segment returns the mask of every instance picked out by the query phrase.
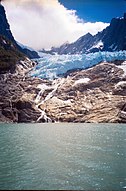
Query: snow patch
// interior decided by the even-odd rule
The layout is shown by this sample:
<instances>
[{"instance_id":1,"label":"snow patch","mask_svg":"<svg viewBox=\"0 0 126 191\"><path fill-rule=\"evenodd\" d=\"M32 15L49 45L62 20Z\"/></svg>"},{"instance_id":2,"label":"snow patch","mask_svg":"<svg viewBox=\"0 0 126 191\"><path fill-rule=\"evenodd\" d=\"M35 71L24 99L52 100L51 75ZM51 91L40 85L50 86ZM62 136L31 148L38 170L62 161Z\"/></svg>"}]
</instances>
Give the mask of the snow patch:
<instances>
[{"instance_id":1,"label":"snow patch","mask_svg":"<svg viewBox=\"0 0 126 191\"><path fill-rule=\"evenodd\" d=\"M119 66L117 66L117 67L122 69L124 72L124 76L126 76L126 61L125 61Z\"/></svg>"},{"instance_id":2,"label":"snow patch","mask_svg":"<svg viewBox=\"0 0 126 191\"><path fill-rule=\"evenodd\" d=\"M118 89L119 87L123 87L121 88L126 87L126 81L121 81L119 82L115 85L115 89Z\"/></svg>"},{"instance_id":3,"label":"snow patch","mask_svg":"<svg viewBox=\"0 0 126 191\"><path fill-rule=\"evenodd\" d=\"M58 98L54 96L51 100L51 102L57 103L58 106L62 106L69 105L67 106L71 105L71 100L65 100L65 101Z\"/></svg>"},{"instance_id":4,"label":"snow patch","mask_svg":"<svg viewBox=\"0 0 126 191\"><path fill-rule=\"evenodd\" d=\"M84 79L80 79L76 81L75 80L74 86L78 84L88 83L90 80L89 78L82 78Z\"/></svg>"},{"instance_id":5,"label":"snow patch","mask_svg":"<svg viewBox=\"0 0 126 191\"><path fill-rule=\"evenodd\" d=\"M103 42L100 40L96 45L92 46L91 50L93 48L97 48L100 49L98 48L102 49L104 46Z\"/></svg>"},{"instance_id":6,"label":"snow patch","mask_svg":"<svg viewBox=\"0 0 126 191\"><path fill-rule=\"evenodd\" d=\"M5 40L2 41L4 42L2 43L7 44Z\"/></svg>"}]
</instances>

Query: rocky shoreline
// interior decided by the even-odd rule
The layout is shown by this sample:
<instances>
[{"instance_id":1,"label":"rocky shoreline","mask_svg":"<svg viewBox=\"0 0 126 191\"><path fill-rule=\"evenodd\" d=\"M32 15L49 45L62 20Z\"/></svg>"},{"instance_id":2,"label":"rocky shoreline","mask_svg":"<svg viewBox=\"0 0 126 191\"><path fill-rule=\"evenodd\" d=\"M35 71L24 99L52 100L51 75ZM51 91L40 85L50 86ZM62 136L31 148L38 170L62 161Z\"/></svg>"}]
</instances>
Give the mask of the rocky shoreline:
<instances>
[{"instance_id":1,"label":"rocky shoreline","mask_svg":"<svg viewBox=\"0 0 126 191\"><path fill-rule=\"evenodd\" d=\"M7 123L34 123L53 122L57 122L96 123L126 123L126 77L123 70L113 63L101 63L91 68L86 70L76 71L70 73L64 77L53 80L54 81L35 78L31 77L27 75L30 70L34 67L35 63L27 59L24 61L20 61L17 65L16 71L13 74L9 73L4 74L0 74L0 122Z\"/></svg>"}]
</instances>

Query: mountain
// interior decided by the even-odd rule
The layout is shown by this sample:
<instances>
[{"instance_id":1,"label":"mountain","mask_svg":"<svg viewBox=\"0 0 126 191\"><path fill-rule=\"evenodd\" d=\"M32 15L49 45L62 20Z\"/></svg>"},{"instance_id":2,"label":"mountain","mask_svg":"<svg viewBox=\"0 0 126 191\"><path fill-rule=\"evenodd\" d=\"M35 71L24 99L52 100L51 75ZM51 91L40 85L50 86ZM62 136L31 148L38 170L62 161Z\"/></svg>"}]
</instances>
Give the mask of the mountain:
<instances>
[{"instance_id":1,"label":"mountain","mask_svg":"<svg viewBox=\"0 0 126 191\"><path fill-rule=\"evenodd\" d=\"M42 114L35 108L35 104L33 104L30 96L33 95L34 97L34 86L30 87L32 83L34 84L36 80L30 77L28 77L28 74L33 67L34 67L36 63L32 61L19 51L14 43L3 36L0 35L0 122L36 122L38 117ZM29 92L28 95L30 97L27 97L27 91ZM8 33L9 36L12 33ZM41 83L41 79L40 82L38 83Z\"/></svg>"},{"instance_id":2,"label":"mountain","mask_svg":"<svg viewBox=\"0 0 126 191\"><path fill-rule=\"evenodd\" d=\"M126 50L126 14L125 12L124 17L120 18L113 18L109 26L101 32L99 32L95 35L93 36L89 33L81 37L76 41L73 43L69 44L67 43L57 48L53 47L50 52L50 53L55 54L53 53L64 54L70 54L85 53L89 53L101 51L112 51Z\"/></svg>"},{"instance_id":3,"label":"mountain","mask_svg":"<svg viewBox=\"0 0 126 191\"><path fill-rule=\"evenodd\" d=\"M10 26L7 20L4 7L1 5L0 6L0 34L4 36L8 39L12 41L12 42L16 42L15 41L10 29Z\"/></svg>"},{"instance_id":4,"label":"mountain","mask_svg":"<svg viewBox=\"0 0 126 191\"><path fill-rule=\"evenodd\" d=\"M19 60L24 60L24 56L17 48L15 44L11 41L10 41L4 37L0 35L0 73L4 73L9 71L13 72L15 70L16 64ZM12 33L8 34L10 33L7 34L9 35Z\"/></svg>"},{"instance_id":5,"label":"mountain","mask_svg":"<svg viewBox=\"0 0 126 191\"><path fill-rule=\"evenodd\" d=\"M0 122L8 123L45 122L117 122L126 123L126 72L125 51L116 52L112 53L98 52L94 54L86 55L53 55L53 59L50 55L45 54L46 60L44 61L44 56L38 61L44 62L43 68L40 63L38 65L24 55L23 51L28 51L27 53L34 57L30 49L16 42L10 30L10 27L7 21L4 8L0 5ZM94 46L94 36L87 34L79 39L76 43L80 51L85 48L85 51L89 50L91 45ZM110 40L107 34L111 32L107 28L102 33L98 33L95 37L101 48L102 48L100 39L103 43L104 37L107 45L107 37L108 39L108 47L117 36L116 33L114 38L112 35ZM55 79L41 79L39 73L34 77L31 76L31 71L36 64L36 70L40 70L41 74L51 77L53 73L57 75ZM121 45L125 48L125 41L121 42L117 40L116 44ZM70 44L63 44L64 52L67 45L68 49ZM102 57L106 58L106 62L102 62ZM121 28L122 33L126 31ZM58 74L62 74L60 78ZM113 19L113 26L115 21ZM110 32L105 33L106 30ZM83 46L84 42L86 46ZM62 59L58 57L61 56ZM98 64L99 62L103 63Z\"/></svg>"},{"instance_id":6,"label":"mountain","mask_svg":"<svg viewBox=\"0 0 126 191\"><path fill-rule=\"evenodd\" d=\"M19 62L18 67L18 71L16 68L16 73L11 74L9 73L4 74L0 74L0 122L12 123L31 122L88 122L101 122L105 123L110 122L126 123L126 76L124 72L121 67L126 66L126 62L120 61L117 63L102 63L89 69L70 72L66 77L59 78L54 80L44 80L44 79L28 77L27 75L20 72L23 65L23 70L31 65L32 65L31 61L27 59Z\"/></svg>"},{"instance_id":7,"label":"mountain","mask_svg":"<svg viewBox=\"0 0 126 191\"><path fill-rule=\"evenodd\" d=\"M108 62L103 62L91 68L84 70L77 70L69 73L64 77L49 81L49 80L42 83L35 87L39 90L33 102L36 103L36 107L42 111L42 115L38 118L38 122L46 122L50 121L63 122L100 122L104 123L111 122L126 122L126 71L121 68L126 68L126 62L122 61L118 61L110 63Z\"/></svg>"},{"instance_id":8,"label":"mountain","mask_svg":"<svg viewBox=\"0 0 126 191\"><path fill-rule=\"evenodd\" d=\"M27 91L29 91L29 97L34 91L34 87L29 89L28 89L31 84L36 80L32 78L28 76L29 71L34 67L36 63L30 60L24 53L27 53L28 56L34 58L32 57L37 56L36 52L29 50L25 47L20 47L16 42L11 32L10 27L7 21L4 8L1 4L0 7L0 122L36 122L38 117L42 114L38 111L30 98L25 95L27 95Z\"/></svg>"},{"instance_id":9,"label":"mountain","mask_svg":"<svg viewBox=\"0 0 126 191\"><path fill-rule=\"evenodd\" d=\"M10 29L10 26L7 20L5 10L3 6L1 4L0 7L0 35L4 37L10 41L16 46L18 50L22 52L22 53L26 55L30 58L32 59L33 58L39 58L39 56L37 52L33 50L31 52L31 50L26 48L22 48L22 47L18 45L14 38Z\"/></svg>"}]
</instances>

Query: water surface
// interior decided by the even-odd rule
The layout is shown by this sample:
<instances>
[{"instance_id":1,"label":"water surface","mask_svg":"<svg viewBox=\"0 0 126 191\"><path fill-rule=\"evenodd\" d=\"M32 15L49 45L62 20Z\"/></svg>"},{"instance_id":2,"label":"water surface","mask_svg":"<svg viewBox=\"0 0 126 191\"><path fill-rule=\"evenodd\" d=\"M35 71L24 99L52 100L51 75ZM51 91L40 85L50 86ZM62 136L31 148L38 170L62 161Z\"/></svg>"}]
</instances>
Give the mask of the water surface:
<instances>
[{"instance_id":1,"label":"water surface","mask_svg":"<svg viewBox=\"0 0 126 191\"><path fill-rule=\"evenodd\" d=\"M12 190L17 189L30 189L35 190L39 189L54 190L94 190L123 190L126 185L126 165L125 160L126 154L125 145L126 125L116 124L69 124L17 124L16 125L10 124L1 124L0 127L0 189L8 189Z\"/></svg>"}]
</instances>

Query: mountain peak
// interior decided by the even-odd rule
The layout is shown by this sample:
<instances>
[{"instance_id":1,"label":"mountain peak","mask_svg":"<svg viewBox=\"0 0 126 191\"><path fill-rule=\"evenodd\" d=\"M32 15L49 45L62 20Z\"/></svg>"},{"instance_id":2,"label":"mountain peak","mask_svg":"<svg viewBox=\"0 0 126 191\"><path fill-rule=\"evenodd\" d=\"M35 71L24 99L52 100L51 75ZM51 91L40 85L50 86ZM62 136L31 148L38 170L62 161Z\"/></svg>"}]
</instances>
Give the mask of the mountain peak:
<instances>
[{"instance_id":1,"label":"mountain peak","mask_svg":"<svg viewBox=\"0 0 126 191\"><path fill-rule=\"evenodd\" d=\"M91 33L88 32L86 35L88 36L92 36Z\"/></svg>"},{"instance_id":2,"label":"mountain peak","mask_svg":"<svg viewBox=\"0 0 126 191\"><path fill-rule=\"evenodd\" d=\"M102 31L93 36L89 33L86 33L88 34L82 36L76 41L73 43L69 44L68 43L66 47L62 46L56 49L56 52L60 54L67 54L84 53L99 52L99 50L102 51L108 51L112 52L115 51L126 50L126 13L124 13L124 16L120 18L113 18L111 21L110 25L107 27Z\"/></svg>"},{"instance_id":3,"label":"mountain peak","mask_svg":"<svg viewBox=\"0 0 126 191\"><path fill-rule=\"evenodd\" d=\"M7 39L13 41L11 42L15 42L14 38L10 30L10 26L7 20L5 11L4 7L0 4L0 34L6 37Z\"/></svg>"}]
</instances>

